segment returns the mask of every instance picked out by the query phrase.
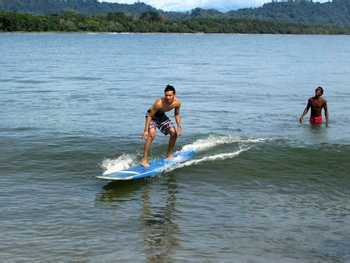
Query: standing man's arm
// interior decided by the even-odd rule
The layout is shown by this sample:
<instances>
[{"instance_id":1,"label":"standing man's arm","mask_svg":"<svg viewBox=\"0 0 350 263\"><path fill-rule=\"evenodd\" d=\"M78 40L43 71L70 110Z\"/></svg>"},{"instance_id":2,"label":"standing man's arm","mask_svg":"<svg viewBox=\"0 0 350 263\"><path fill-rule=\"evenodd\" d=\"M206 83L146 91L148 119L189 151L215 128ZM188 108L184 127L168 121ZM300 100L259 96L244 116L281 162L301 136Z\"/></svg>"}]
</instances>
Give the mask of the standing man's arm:
<instances>
[{"instance_id":1,"label":"standing man's arm","mask_svg":"<svg viewBox=\"0 0 350 263\"><path fill-rule=\"evenodd\" d=\"M326 126L328 129L329 117L327 104L327 101L325 101L324 106L324 111L326 122Z\"/></svg>"},{"instance_id":2,"label":"standing man's arm","mask_svg":"<svg viewBox=\"0 0 350 263\"><path fill-rule=\"evenodd\" d=\"M181 136L182 131L181 120L180 111L181 103L179 103L178 107L175 107L175 113L174 111L176 124L177 126L176 131L178 136Z\"/></svg>"},{"instance_id":3,"label":"standing man's arm","mask_svg":"<svg viewBox=\"0 0 350 263\"><path fill-rule=\"evenodd\" d=\"M303 119L304 117L308 112L311 106L311 102L309 98L307 105L306 108L305 108L303 113L299 120L299 121L302 125L303 122Z\"/></svg>"}]
</instances>

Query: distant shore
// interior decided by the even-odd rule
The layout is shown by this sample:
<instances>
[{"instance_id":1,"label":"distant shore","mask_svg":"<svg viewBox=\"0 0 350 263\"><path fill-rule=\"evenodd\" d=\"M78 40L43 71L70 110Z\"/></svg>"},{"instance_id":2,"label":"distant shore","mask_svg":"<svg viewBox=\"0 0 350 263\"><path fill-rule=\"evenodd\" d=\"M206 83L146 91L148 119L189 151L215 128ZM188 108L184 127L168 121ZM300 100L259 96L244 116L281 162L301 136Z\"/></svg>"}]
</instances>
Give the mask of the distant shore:
<instances>
[{"instance_id":1,"label":"distant shore","mask_svg":"<svg viewBox=\"0 0 350 263\"><path fill-rule=\"evenodd\" d=\"M236 33L245 34L297 34L346 35L350 34L350 28L325 25L309 25L267 21L240 19L218 18L193 18L185 20L168 20L160 16L155 15L151 12L138 17L127 16L123 13L111 13L106 15L90 16L86 16L72 12L68 12L58 15L38 16L30 14L7 12L0 12L0 32L80 32L103 33L196 33L200 34L211 33L221 34L226 33L232 34Z\"/></svg>"},{"instance_id":2,"label":"distant shore","mask_svg":"<svg viewBox=\"0 0 350 263\"><path fill-rule=\"evenodd\" d=\"M196 35L200 36L209 35L249 35L272 36L276 35L287 36L341 36L347 37L345 36L350 36L350 32L349 34L314 34L290 33L286 34L278 33L209 33L197 32L193 33L167 32L108 32L100 31L102 32L82 31L0 31L0 35L5 34L43 34L41 35L50 34L67 34L65 35L74 34L85 34L90 35L88 34L95 35L101 34L110 35L170 35L168 36L175 35Z\"/></svg>"}]
</instances>

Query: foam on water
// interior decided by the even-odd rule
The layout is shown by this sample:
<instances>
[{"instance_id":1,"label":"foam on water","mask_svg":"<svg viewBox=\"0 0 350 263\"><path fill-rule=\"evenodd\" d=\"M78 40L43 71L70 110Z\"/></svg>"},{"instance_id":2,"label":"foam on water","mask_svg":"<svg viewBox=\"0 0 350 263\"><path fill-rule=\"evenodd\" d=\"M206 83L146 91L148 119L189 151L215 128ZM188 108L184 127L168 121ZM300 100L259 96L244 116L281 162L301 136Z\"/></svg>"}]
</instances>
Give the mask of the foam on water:
<instances>
[{"instance_id":1,"label":"foam on water","mask_svg":"<svg viewBox=\"0 0 350 263\"><path fill-rule=\"evenodd\" d=\"M218 154L205 156L198 159L191 160L177 165L169 168L165 171L168 172L172 171L176 169L190 166L199 164L205 162L221 160L224 160L234 158L241 154L241 153L246 151L250 149L252 147L250 146L246 146L248 147L243 147L239 149L236 151L226 153L222 153Z\"/></svg>"},{"instance_id":2,"label":"foam on water","mask_svg":"<svg viewBox=\"0 0 350 263\"><path fill-rule=\"evenodd\" d=\"M198 153L203 152L221 145L230 144L240 144L239 149L231 152L222 153L211 155L204 156L198 159L191 160L180 164L170 168L165 171L169 172L179 168L186 167L199 164L205 162L230 159L234 158L241 154L241 153L249 150L252 146L252 144L259 143L266 140L262 138L252 139L244 139L238 136L223 136L211 135L206 139L200 139L191 144L185 145L181 150L192 150L198 152Z\"/></svg>"},{"instance_id":3,"label":"foam on water","mask_svg":"<svg viewBox=\"0 0 350 263\"><path fill-rule=\"evenodd\" d=\"M211 135L206 139L200 139L191 144L190 144L183 146L182 150L192 150L198 152L209 150L209 149L220 145L236 143L248 143L250 144L264 141L266 139L242 139L241 137L237 136L221 136Z\"/></svg>"},{"instance_id":4,"label":"foam on water","mask_svg":"<svg viewBox=\"0 0 350 263\"><path fill-rule=\"evenodd\" d=\"M127 154L123 154L116 159L106 159L102 162L101 167L105 170L103 173L103 175L107 175L118 171L127 169L135 162L136 156L131 155Z\"/></svg>"}]
</instances>

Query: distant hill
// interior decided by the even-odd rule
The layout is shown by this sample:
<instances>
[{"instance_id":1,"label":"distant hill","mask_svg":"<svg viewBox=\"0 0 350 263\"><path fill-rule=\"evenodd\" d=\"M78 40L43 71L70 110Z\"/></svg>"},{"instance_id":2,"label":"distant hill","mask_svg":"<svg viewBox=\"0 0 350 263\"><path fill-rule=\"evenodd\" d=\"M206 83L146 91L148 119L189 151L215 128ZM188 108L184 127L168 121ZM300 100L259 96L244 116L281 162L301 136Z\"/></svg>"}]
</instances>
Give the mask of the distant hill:
<instances>
[{"instance_id":1,"label":"distant hill","mask_svg":"<svg viewBox=\"0 0 350 263\"><path fill-rule=\"evenodd\" d=\"M173 18L190 19L194 17L206 17L223 18L248 19L268 21L312 25L332 25L344 27L350 27L350 0L334 0L330 2L321 3L310 0L287 0L283 1L273 1L258 8L248 8L231 11L224 13L214 10L206 10L198 8L194 9L190 12L186 13L181 16L177 14L172 14Z\"/></svg>"},{"instance_id":2,"label":"distant hill","mask_svg":"<svg viewBox=\"0 0 350 263\"><path fill-rule=\"evenodd\" d=\"M238 18L246 18L273 21L282 21L292 23L296 23L318 25L323 25L328 24L340 26L350 26L350 0L334 0L331 2L320 3L309 0L289 0L287 1L281 1L277 2L275 1L265 4L261 7L257 8L253 8L241 9L237 11L231 11L225 14L226 16Z\"/></svg>"},{"instance_id":3,"label":"distant hill","mask_svg":"<svg viewBox=\"0 0 350 263\"><path fill-rule=\"evenodd\" d=\"M127 4L123 4L102 2L102 3L95 0L0 0L0 10L3 11L23 13L27 13L39 15L59 14L67 11L71 11L87 15L95 15L99 14L108 13L122 12L131 15L140 15L145 12L158 11L153 7L140 2L131 5Z\"/></svg>"},{"instance_id":4,"label":"distant hill","mask_svg":"<svg viewBox=\"0 0 350 263\"><path fill-rule=\"evenodd\" d=\"M334 0L331 2L321 3L310 0L297 0L273 1L258 8L248 8L224 13L211 9L208 10L199 8L194 9L189 12L167 12L153 8L153 7L140 2L131 5L114 3L100 2L96 0L0 0L0 10L5 11L34 14L39 15L60 14L68 11L72 11L86 15L95 15L120 12L134 16L140 16L144 13L149 12L156 12L170 20L189 20L195 18L219 18L259 20L311 25L334 25L344 27L350 27L350 0Z\"/></svg>"}]
</instances>

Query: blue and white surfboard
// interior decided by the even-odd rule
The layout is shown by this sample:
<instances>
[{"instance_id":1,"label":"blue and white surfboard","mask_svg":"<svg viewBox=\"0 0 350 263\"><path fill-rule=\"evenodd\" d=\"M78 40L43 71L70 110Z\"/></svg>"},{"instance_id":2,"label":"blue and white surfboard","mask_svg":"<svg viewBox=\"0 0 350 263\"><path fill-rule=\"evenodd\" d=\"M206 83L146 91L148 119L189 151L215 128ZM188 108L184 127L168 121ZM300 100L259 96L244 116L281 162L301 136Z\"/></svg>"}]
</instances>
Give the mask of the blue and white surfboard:
<instances>
[{"instance_id":1,"label":"blue and white surfboard","mask_svg":"<svg viewBox=\"0 0 350 263\"><path fill-rule=\"evenodd\" d=\"M97 178L107 180L133 180L156 176L156 175L161 173L166 170L176 165L187 161L191 159L195 155L195 151L191 150L187 150L185 151L181 151L175 152L174 157L172 160L163 159L153 160L149 163L149 167L145 168L144 166L140 165L134 166L126 170L117 171L117 172L105 175L97 176Z\"/></svg>"}]
</instances>

